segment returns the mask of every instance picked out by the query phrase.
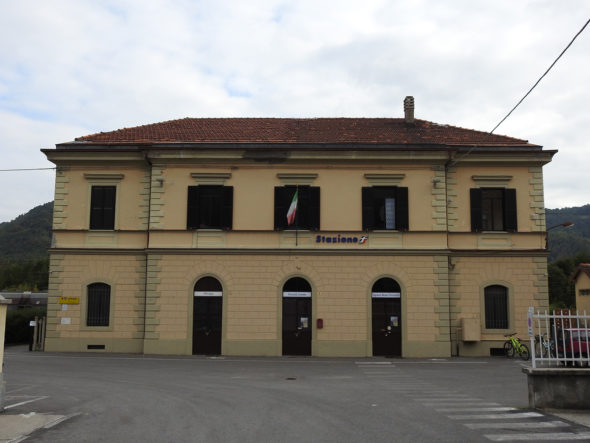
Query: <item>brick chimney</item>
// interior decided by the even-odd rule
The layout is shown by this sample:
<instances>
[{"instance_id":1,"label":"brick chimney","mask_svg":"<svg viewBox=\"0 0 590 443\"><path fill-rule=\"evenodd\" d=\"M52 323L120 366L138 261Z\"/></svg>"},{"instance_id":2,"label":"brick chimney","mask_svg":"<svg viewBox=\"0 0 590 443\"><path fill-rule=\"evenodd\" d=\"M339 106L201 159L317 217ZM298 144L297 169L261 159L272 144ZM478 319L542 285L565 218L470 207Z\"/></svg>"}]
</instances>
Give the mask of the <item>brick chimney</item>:
<instances>
[{"instance_id":1,"label":"brick chimney","mask_svg":"<svg viewBox=\"0 0 590 443\"><path fill-rule=\"evenodd\" d=\"M414 124L414 97L412 96L407 96L404 100L404 104L405 122L408 124Z\"/></svg>"}]
</instances>

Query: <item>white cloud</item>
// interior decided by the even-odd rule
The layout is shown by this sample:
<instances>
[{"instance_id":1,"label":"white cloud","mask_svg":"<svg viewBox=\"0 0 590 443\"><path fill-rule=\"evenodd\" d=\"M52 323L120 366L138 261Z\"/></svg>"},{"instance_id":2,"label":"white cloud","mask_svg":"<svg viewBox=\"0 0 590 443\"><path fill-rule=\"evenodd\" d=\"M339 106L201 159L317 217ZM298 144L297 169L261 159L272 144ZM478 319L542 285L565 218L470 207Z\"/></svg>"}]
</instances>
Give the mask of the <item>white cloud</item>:
<instances>
[{"instance_id":1,"label":"white cloud","mask_svg":"<svg viewBox=\"0 0 590 443\"><path fill-rule=\"evenodd\" d=\"M370 0L365 2L303 0L296 2L277 0L243 1L85 0L25 0L4 4L0 22L0 150L3 168L44 166L48 163L38 149L91 133L190 116L305 116L401 116L404 96L415 95L417 118L482 130L491 130L550 64L590 16L590 4L582 0L558 3L551 0L501 1L478 4L465 0L443 2ZM587 203L581 168L590 134L589 113L590 30L586 30L520 108L496 132L561 150L545 171L547 207ZM0 221L4 221L52 198L50 174L0 174L0 184L16 189L0 207Z\"/></svg>"}]
</instances>

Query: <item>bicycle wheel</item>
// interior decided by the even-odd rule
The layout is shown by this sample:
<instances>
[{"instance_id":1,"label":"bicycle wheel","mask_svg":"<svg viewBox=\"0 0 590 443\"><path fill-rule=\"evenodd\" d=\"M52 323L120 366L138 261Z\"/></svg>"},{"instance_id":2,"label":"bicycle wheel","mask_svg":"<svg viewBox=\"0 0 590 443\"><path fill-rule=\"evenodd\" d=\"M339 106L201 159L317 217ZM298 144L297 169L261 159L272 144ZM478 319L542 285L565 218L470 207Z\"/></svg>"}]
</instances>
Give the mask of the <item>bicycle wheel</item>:
<instances>
[{"instance_id":1,"label":"bicycle wheel","mask_svg":"<svg viewBox=\"0 0 590 443\"><path fill-rule=\"evenodd\" d=\"M538 357L543 358L547 358L548 356L548 342L542 338L540 340L535 342L535 356Z\"/></svg>"},{"instance_id":2,"label":"bicycle wheel","mask_svg":"<svg viewBox=\"0 0 590 443\"><path fill-rule=\"evenodd\" d=\"M504 353L507 358L512 358L514 355L514 348L511 342L510 341L506 341L504 344Z\"/></svg>"},{"instance_id":3,"label":"bicycle wheel","mask_svg":"<svg viewBox=\"0 0 590 443\"><path fill-rule=\"evenodd\" d=\"M536 341L535 342L535 357L545 357L545 354L546 350L542 341L543 340L539 341L538 340Z\"/></svg>"},{"instance_id":4,"label":"bicycle wheel","mask_svg":"<svg viewBox=\"0 0 590 443\"><path fill-rule=\"evenodd\" d=\"M530 359L530 352L528 347L526 344L520 343L521 349L520 347L519 354L519 355L522 359L526 361Z\"/></svg>"}]
</instances>

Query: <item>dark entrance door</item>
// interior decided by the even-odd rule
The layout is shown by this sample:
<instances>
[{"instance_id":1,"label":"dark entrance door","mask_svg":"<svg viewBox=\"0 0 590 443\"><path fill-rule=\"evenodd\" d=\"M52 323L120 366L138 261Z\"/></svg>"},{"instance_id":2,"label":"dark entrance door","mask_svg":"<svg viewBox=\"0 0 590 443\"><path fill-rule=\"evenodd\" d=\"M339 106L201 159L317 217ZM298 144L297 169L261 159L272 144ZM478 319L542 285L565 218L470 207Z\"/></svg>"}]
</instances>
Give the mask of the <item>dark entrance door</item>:
<instances>
[{"instance_id":1,"label":"dark entrance door","mask_svg":"<svg viewBox=\"0 0 590 443\"><path fill-rule=\"evenodd\" d=\"M392 279L388 278L379 279L373 286L372 291L372 332L373 356L402 356L402 331L401 304L401 290L399 284Z\"/></svg>"},{"instance_id":2,"label":"dark entrance door","mask_svg":"<svg viewBox=\"0 0 590 443\"><path fill-rule=\"evenodd\" d=\"M222 288L220 283L213 277L204 277L197 282L194 292L193 315L193 354L217 355L221 354L222 317Z\"/></svg>"},{"instance_id":3,"label":"dark entrance door","mask_svg":"<svg viewBox=\"0 0 590 443\"><path fill-rule=\"evenodd\" d=\"M282 312L282 355L311 355L311 342L312 308L311 287L307 281L302 278L296 277L286 282L283 288Z\"/></svg>"}]
</instances>

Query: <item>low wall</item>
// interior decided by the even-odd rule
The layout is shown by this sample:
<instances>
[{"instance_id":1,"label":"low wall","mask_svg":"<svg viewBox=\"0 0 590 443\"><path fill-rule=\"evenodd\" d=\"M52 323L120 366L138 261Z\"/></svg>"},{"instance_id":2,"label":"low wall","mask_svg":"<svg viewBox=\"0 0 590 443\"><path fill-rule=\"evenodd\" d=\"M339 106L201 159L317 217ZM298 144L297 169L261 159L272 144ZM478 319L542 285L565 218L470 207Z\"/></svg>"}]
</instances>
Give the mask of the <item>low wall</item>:
<instances>
[{"instance_id":1,"label":"low wall","mask_svg":"<svg viewBox=\"0 0 590 443\"><path fill-rule=\"evenodd\" d=\"M529 407L533 408L576 409L590 409L590 369L584 368L523 368L523 372L527 374L528 384Z\"/></svg>"}]
</instances>

